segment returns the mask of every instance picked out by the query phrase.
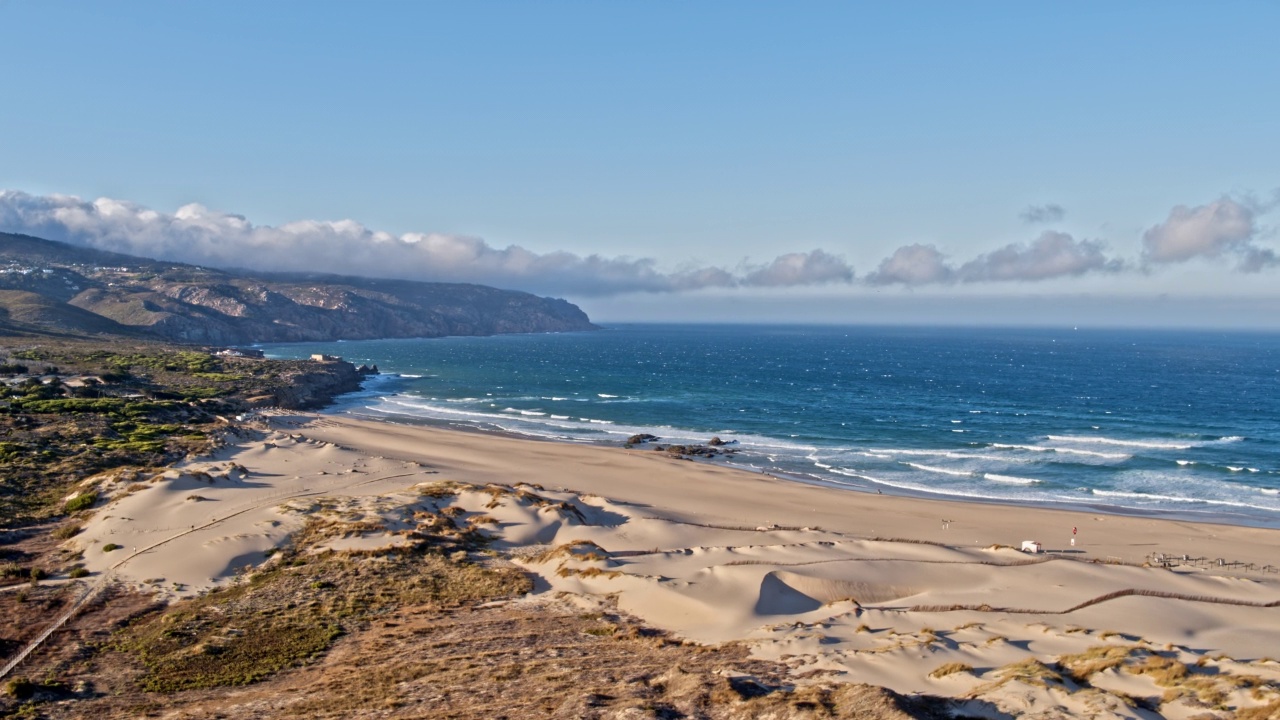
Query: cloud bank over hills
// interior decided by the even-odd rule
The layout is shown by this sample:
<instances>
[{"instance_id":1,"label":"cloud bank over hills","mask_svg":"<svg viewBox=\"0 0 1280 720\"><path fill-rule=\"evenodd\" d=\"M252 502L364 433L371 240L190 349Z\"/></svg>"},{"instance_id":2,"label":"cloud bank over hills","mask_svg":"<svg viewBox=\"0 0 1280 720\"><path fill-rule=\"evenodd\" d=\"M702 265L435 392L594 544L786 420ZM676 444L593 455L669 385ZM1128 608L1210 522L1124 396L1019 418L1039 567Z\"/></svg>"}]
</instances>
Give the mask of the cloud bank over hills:
<instances>
[{"instance_id":1,"label":"cloud bank over hills","mask_svg":"<svg viewBox=\"0 0 1280 720\"><path fill-rule=\"evenodd\" d=\"M0 229L112 251L223 268L250 268L261 271L316 272L434 281L469 282L564 296L599 297L632 293L670 293L713 288L790 288L851 285L910 287L947 284L1032 283L1059 278L1156 272L1162 267L1198 260L1231 260L1237 272L1258 273L1280 265L1276 251L1262 243L1269 234L1258 220L1277 205L1224 197L1201 206L1175 206L1166 219L1143 232L1140 253L1130 260L1110 253L1103 240L1077 238L1066 232L1046 229L1028 242L1007 244L963 261L953 261L935 245L915 243L898 248L860 279L844 257L823 249L784 253L764 263L743 259L732 265L704 265L664 271L656 259L561 252L537 253L515 245L497 249L478 237L429 233L395 234L377 231L353 220L303 220L275 226L257 225L241 216L190 203L169 214L127 201L105 198L89 201L66 195L34 195L14 190L0 191ZM1019 216L1028 225L1060 222L1067 212L1057 204L1027 207Z\"/></svg>"},{"instance_id":2,"label":"cloud bank over hills","mask_svg":"<svg viewBox=\"0 0 1280 720\"><path fill-rule=\"evenodd\" d=\"M400 235L376 231L352 220L303 220L277 226L255 225L244 217L189 203L170 215L130 202L106 198L89 201L66 195L39 196L11 190L0 192L0 229L139 256L227 268L247 267L264 271L318 272L431 281L468 282L557 294L594 296L635 292L672 292L714 287L784 287L853 281L853 269L841 259L820 250L784 254L765 264L742 263L735 270L712 266L665 272L658 269L655 259L572 254L567 252L536 253L516 245L496 249L481 238L433 233L408 233Z\"/></svg>"}]
</instances>

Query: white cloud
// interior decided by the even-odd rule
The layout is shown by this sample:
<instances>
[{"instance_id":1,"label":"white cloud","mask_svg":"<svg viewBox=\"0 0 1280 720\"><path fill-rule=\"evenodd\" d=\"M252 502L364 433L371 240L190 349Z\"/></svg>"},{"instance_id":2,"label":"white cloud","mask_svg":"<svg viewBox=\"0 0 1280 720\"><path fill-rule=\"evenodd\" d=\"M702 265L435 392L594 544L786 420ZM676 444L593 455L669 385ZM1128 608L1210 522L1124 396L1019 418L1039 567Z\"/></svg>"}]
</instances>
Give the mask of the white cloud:
<instances>
[{"instance_id":1,"label":"white cloud","mask_svg":"<svg viewBox=\"0 0 1280 720\"><path fill-rule=\"evenodd\" d=\"M1243 270L1259 270L1269 262L1274 263L1274 253L1256 246L1254 241L1257 230L1254 210L1242 203L1225 197L1208 204L1191 208L1181 205L1173 208L1167 220L1148 229L1143 236L1143 259L1149 264L1181 263L1198 257L1214 258L1230 255L1240 256Z\"/></svg>"},{"instance_id":2,"label":"white cloud","mask_svg":"<svg viewBox=\"0 0 1280 720\"><path fill-rule=\"evenodd\" d=\"M853 269L842 259L827 253L818 248L808 253L791 253L780 256L770 263L747 274L742 281L742 285L774 287L832 283L836 282L847 283L852 282L854 275Z\"/></svg>"},{"instance_id":3,"label":"white cloud","mask_svg":"<svg viewBox=\"0 0 1280 720\"><path fill-rule=\"evenodd\" d=\"M901 284L911 286L950 282L954 276L954 269L947 264L944 255L933 245L914 244L898 248L892 255L881 262L876 271L867 276L866 281L874 285Z\"/></svg>"},{"instance_id":4,"label":"white cloud","mask_svg":"<svg viewBox=\"0 0 1280 720\"><path fill-rule=\"evenodd\" d=\"M1020 281L1036 281L1075 276L1098 271L1114 272L1125 268L1123 261L1107 258L1101 243L1087 240L1076 241L1070 234L1046 231L1028 245L1011 244L975 258L957 268L946 261L946 256L933 245L914 244L898 248L891 256L882 261L876 271L867 276L866 281L873 285L900 284L910 286L947 283L958 281L966 283Z\"/></svg>"},{"instance_id":5,"label":"white cloud","mask_svg":"<svg viewBox=\"0 0 1280 720\"><path fill-rule=\"evenodd\" d=\"M584 256L565 252L535 253L516 245L495 249L480 238L430 233L393 234L375 231L353 220L328 221L304 220L276 226L255 225L243 216L212 210L197 204L185 205L170 216L133 203L106 198L90 201L63 195L35 196L18 191L0 191L0 229L145 257L217 267L289 272L317 272L417 280L479 283L551 294L597 296L637 292L669 292L744 285L791 286L851 281L853 272L841 259L820 250L782 255L764 266L751 266L737 274L720 267L697 267L675 272L662 272L651 258Z\"/></svg>"},{"instance_id":6,"label":"white cloud","mask_svg":"<svg viewBox=\"0 0 1280 720\"><path fill-rule=\"evenodd\" d=\"M140 256L218 267L284 272L314 272L429 281L470 282L569 297L598 297L636 293L670 293L715 288L779 288L853 283L854 270L845 259L821 249L784 254L764 263L742 262L733 267L693 265L673 270L661 269L653 258L573 254L566 252L535 253L519 246L493 247L481 238L433 233L394 234L376 231L352 220L327 221L305 220L274 226L256 225L244 217L189 204L168 215L134 203L106 198L90 201L63 195L36 196L18 191L0 191L0 229ZM1278 253L1260 244L1256 216L1267 212L1267 206L1224 198L1201 207L1174 207L1166 221L1145 231L1140 264L1109 258L1100 242L1049 230L1028 244L1011 244L955 265L935 245L915 244L899 247L863 280L874 286L1039 281L1178 263L1200 257L1232 257L1239 271L1254 273L1280 265ZM1023 219L1062 217L1059 205L1028 207Z\"/></svg>"},{"instance_id":7,"label":"white cloud","mask_svg":"<svg viewBox=\"0 0 1280 720\"><path fill-rule=\"evenodd\" d=\"M1038 224L1058 222L1062 220L1065 216L1065 210L1062 206L1051 203L1038 206L1029 206L1022 211L1019 216L1025 223L1032 224Z\"/></svg>"},{"instance_id":8,"label":"white cloud","mask_svg":"<svg viewBox=\"0 0 1280 720\"><path fill-rule=\"evenodd\" d=\"M1076 276L1095 271L1118 271L1124 266L1120 261L1107 259L1100 242L1085 240L1076 241L1070 234L1047 230L1029 245L1012 244L980 256L964 264L958 271L959 278L964 282L1005 281L1036 281L1062 277Z\"/></svg>"}]
</instances>

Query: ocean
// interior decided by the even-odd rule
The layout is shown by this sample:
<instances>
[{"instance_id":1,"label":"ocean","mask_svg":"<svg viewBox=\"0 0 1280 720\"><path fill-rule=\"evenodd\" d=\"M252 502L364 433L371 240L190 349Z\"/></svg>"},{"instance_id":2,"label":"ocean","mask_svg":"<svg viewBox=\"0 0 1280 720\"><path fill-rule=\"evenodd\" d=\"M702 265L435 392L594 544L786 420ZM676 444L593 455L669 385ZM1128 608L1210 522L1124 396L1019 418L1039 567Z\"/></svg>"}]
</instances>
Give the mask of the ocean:
<instances>
[{"instance_id":1,"label":"ocean","mask_svg":"<svg viewBox=\"0 0 1280 720\"><path fill-rule=\"evenodd\" d=\"M445 424L560 441L620 445L632 434L651 433L667 443L705 443L714 436L733 443L733 456L715 460L791 479L860 491L1142 514L1280 528L1280 335L1209 332L627 324L583 333L263 345L267 357L294 358L321 352L379 366L383 373L327 410L392 421Z\"/></svg>"}]
</instances>

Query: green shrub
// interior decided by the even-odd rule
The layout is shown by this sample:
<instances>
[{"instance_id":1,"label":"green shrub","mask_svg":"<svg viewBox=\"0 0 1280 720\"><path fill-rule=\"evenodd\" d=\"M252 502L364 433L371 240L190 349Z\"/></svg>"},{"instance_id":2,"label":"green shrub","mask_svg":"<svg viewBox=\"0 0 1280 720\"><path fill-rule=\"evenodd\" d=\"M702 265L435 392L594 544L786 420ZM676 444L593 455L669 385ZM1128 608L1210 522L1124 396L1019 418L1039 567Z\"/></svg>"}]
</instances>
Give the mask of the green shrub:
<instances>
[{"instance_id":1,"label":"green shrub","mask_svg":"<svg viewBox=\"0 0 1280 720\"><path fill-rule=\"evenodd\" d=\"M124 398L59 398L57 399L37 399L21 401L21 409L27 412L42 414L71 413L75 414L92 413L109 414L125 410L129 404Z\"/></svg>"},{"instance_id":2,"label":"green shrub","mask_svg":"<svg viewBox=\"0 0 1280 720\"><path fill-rule=\"evenodd\" d=\"M261 617L252 634L227 638L216 638L207 633L190 629L180 620L169 626L151 627L141 631L132 642L117 647L138 657L149 670L139 681L144 690L155 692L173 692L183 690L244 685L260 681L280 671L301 663L327 649L341 633L339 626L314 619Z\"/></svg>"},{"instance_id":3,"label":"green shrub","mask_svg":"<svg viewBox=\"0 0 1280 720\"><path fill-rule=\"evenodd\" d=\"M82 530L82 526L73 524L74 525L65 525L56 529L52 533L53 537L58 540L65 540L75 536Z\"/></svg>"},{"instance_id":4,"label":"green shrub","mask_svg":"<svg viewBox=\"0 0 1280 720\"><path fill-rule=\"evenodd\" d=\"M5 690L8 695L16 699L22 700L29 699L35 693L36 685L27 678L13 678L5 685Z\"/></svg>"},{"instance_id":5,"label":"green shrub","mask_svg":"<svg viewBox=\"0 0 1280 720\"><path fill-rule=\"evenodd\" d=\"M90 508L96 503L98 497L96 491L92 491L74 497L64 503L63 509L65 513L69 514Z\"/></svg>"},{"instance_id":6,"label":"green shrub","mask_svg":"<svg viewBox=\"0 0 1280 720\"><path fill-rule=\"evenodd\" d=\"M114 543L107 543L102 548L103 552L111 552L118 549L122 549L122 546Z\"/></svg>"},{"instance_id":7,"label":"green shrub","mask_svg":"<svg viewBox=\"0 0 1280 720\"><path fill-rule=\"evenodd\" d=\"M88 576L90 573L86 568L82 567L77 567L70 570L68 574L70 578L74 579Z\"/></svg>"},{"instance_id":8,"label":"green shrub","mask_svg":"<svg viewBox=\"0 0 1280 720\"><path fill-rule=\"evenodd\" d=\"M16 443L8 442L0 442L0 462L7 462L14 459L21 454L23 450L23 446Z\"/></svg>"},{"instance_id":9,"label":"green shrub","mask_svg":"<svg viewBox=\"0 0 1280 720\"><path fill-rule=\"evenodd\" d=\"M243 375L221 372L197 372L192 375L198 378L219 382L232 382L246 379Z\"/></svg>"}]
</instances>

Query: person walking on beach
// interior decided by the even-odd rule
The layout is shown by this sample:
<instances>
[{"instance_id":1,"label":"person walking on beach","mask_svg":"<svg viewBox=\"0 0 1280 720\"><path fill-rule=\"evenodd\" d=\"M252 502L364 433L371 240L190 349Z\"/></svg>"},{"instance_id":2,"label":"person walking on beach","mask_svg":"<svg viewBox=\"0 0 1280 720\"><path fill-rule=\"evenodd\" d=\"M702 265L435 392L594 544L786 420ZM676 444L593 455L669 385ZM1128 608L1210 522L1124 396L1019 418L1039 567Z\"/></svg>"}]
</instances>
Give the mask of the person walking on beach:
<instances>
[{"instance_id":1,"label":"person walking on beach","mask_svg":"<svg viewBox=\"0 0 1280 720\"><path fill-rule=\"evenodd\" d=\"M1070 541L1070 545L1074 548L1076 539L1075 537L1077 533L1077 527L1073 526L1072 531L1072 536Z\"/></svg>"}]
</instances>

